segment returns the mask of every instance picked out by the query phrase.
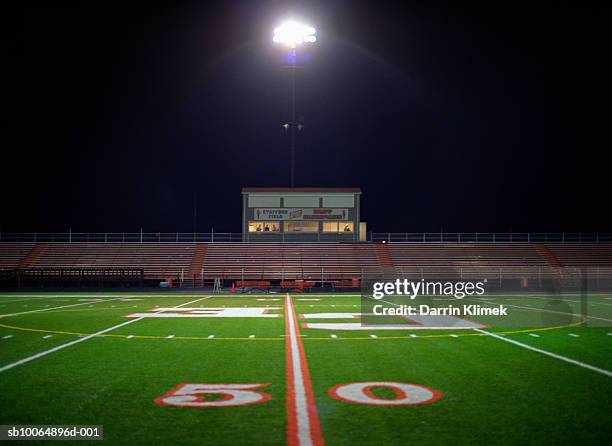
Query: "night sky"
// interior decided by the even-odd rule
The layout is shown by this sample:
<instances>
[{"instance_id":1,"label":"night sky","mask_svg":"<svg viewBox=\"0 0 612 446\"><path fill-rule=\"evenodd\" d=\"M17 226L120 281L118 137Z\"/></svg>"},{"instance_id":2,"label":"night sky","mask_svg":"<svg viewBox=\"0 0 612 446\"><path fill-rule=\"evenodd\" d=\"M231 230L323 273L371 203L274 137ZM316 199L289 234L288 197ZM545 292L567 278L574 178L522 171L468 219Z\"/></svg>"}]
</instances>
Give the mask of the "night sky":
<instances>
[{"instance_id":1,"label":"night sky","mask_svg":"<svg viewBox=\"0 0 612 446\"><path fill-rule=\"evenodd\" d=\"M3 12L9 48L3 59L5 124L2 139L0 232L99 231L194 231L194 201L197 205L196 231L240 232L242 186L289 186L289 139L281 125L290 119L290 78L283 50L271 43L272 30L284 17L298 17L317 28L318 42L303 52L297 76L297 110L305 126L297 142L296 186L362 187L362 218L374 232L465 231L610 231L611 162L604 159L610 148L610 79L609 12L578 2L571 8L564 2L473 2L407 1L400 3L343 1L288 2L255 0L211 2L84 2L78 7L32 3Z\"/></svg>"}]
</instances>

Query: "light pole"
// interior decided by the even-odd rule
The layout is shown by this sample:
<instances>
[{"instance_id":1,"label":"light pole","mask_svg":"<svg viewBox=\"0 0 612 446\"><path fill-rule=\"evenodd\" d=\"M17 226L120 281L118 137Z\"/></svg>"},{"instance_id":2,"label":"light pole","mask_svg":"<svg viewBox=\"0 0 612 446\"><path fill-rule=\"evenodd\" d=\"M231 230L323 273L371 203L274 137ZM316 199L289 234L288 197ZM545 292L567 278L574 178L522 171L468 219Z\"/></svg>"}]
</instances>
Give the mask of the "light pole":
<instances>
[{"instance_id":1,"label":"light pole","mask_svg":"<svg viewBox=\"0 0 612 446\"><path fill-rule=\"evenodd\" d=\"M273 42L284 45L290 49L291 85L291 122L284 124L285 129L289 129L291 132L290 154L291 160L290 173L291 171L291 187L295 187L295 160L296 130L298 126L295 115L296 109L296 78L295 74L297 57L297 48L299 45L316 42L316 31L313 27L293 21L288 21L283 23L274 30Z\"/></svg>"}]
</instances>

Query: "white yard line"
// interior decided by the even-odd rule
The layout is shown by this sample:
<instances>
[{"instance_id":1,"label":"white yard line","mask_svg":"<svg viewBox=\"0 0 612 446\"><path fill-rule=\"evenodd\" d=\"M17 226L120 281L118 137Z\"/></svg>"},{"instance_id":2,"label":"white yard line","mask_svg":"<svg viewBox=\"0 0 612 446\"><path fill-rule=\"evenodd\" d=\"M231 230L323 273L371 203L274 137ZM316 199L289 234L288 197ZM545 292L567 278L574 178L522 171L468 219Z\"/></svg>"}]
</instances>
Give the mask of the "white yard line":
<instances>
[{"instance_id":1,"label":"white yard line","mask_svg":"<svg viewBox=\"0 0 612 446\"><path fill-rule=\"evenodd\" d=\"M582 300L576 300L568 299L562 295L557 295L559 296L554 295L549 297L545 297L529 295L525 295L524 297L529 299L532 298L543 300L560 300L568 302L577 303L582 303ZM598 302L592 302L593 297L589 297L587 296L586 300L587 304L597 305L612 306L612 303Z\"/></svg>"},{"instance_id":2,"label":"white yard line","mask_svg":"<svg viewBox=\"0 0 612 446\"><path fill-rule=\"evenodd\" d=\"M4 304L5 303L23 302L28 301L44 299L49 299L61 297L71 297L69 296L48 295L47 296L41 297L33 297L21 299L13 300L4 300L1 298L5 296L2 296L0 296L0 302ZM18 297L16 296L6 296L7 297Z\"/></svg>"},{"instance_id":3,"label":"white yard line","mask_svg":"<svg viewBox=\"0 0 612 446\"><path fill-rule=\"evenodd\" d=\"M67 308L86 305L92 305L91 302L80 302L82 303L66 305L55 307L44 308L35 310L31 310L22 312L5 314L0 314L0 318L10 317L20 315L33 313L49 311L58 309ZM121 298L116 298L112 299L101 300L93 303L94 304L103 303L113 301L120 299Z\"/></svg>"},{"instance_id":4,"label":"white yard line","mask_svg":"<svg viewBox=\"0 0 612 446\"><path fill-rule=\"evenodd\" d=\"M593 366L567 357L525 344L521 342L497 335L497 334L476 328L475 331L518 346L544 355L581 367L604 375L612 378L612 371Z\"/></svg>"},{"instance_id":5,"label":"white yard line","mask_svg":"<svg viewBox=\"0 0 612 446\"><path fill-rule=\"evenodd\" d=\"M83 337L81 337L67 343L59 345L50 349L30 356L4 366L0 367L0 373L4 372L18 366L32 361L47 355L93 338L141 320L146 318L141 317L127 321L97 332ZM214 296L208 296L181 304L173 308L181 307L206 299Z\"/></svg>"},{"instance_id":6,"label":"white yard line","mask_svg":"<svg viewBox=\"0 0 612 446\"><path fill-rule=\"evenodd\" d=\"M526 305L515 305L504 303L502 299L499 303L494 303L483 301L478 299L470 298L471 299L466 298L465 300L469 300L482 303L486 305L496 305L502 304L507 307L511 307L520 309L524 309L554 314L559 314L563 315L576 316L575 314L553 310L549 310L547 309L534 307ZM605 318L587 315L583 316L588 319L600 320L607 322L612 322L612 319Z\"/></svg>"}]
</instances>

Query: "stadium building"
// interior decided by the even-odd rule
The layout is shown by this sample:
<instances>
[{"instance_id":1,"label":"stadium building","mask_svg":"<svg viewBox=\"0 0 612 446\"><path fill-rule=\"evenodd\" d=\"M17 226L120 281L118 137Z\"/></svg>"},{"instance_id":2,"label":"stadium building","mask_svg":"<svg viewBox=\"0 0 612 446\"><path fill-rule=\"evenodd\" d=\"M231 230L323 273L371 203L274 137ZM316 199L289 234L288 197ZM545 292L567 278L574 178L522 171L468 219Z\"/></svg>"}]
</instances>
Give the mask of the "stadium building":
<instances>
[{"instance_id":1,"label":"stadium building","mask_svg":"<svg viewBox=\"0 0 612 446\"><path fill-rule=\"evenodd\" d=\"M365 241L367 233L366 223L360 221L360 202L361 190L357 188L255 188L245 187L242 191L243 198L242 231L251 241L337 241Z\"/></svg>"}]
</instances>

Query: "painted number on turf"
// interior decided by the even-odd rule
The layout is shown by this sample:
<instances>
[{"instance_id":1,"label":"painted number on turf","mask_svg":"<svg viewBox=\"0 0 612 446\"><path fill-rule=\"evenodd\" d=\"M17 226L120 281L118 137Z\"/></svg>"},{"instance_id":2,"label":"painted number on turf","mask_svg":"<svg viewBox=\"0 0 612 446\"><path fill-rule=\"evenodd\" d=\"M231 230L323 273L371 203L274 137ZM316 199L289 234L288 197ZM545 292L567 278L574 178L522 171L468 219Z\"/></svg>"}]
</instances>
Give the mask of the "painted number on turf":
<instances>
[{"instance_id":1,"label":"painted number on turf","mask_svg":"<svg viewBox=\"0 0 612 446\"><path fill-rule=\"evenodd\" d=\"M386 406L414 405L431 403L436 401L442 396L438 391L420 385L396 382L390 382L382 381L380 382L363 382L344 384L333 387L328 392L331 397L348 403L365 405ZM390 398L383 398L375 395L373 391L376 388L384 388L389 390L394 393L394 397Z\"/></svg>"},{"instance_id":2,"label":"painted number on turf","mask_svg":"<svg viewBox=\"0 0 612 446\"><path fill-rule=\"evenodd\" d=\"M254 390L269 385L269 383L243 384L203 384L182 384L161 397L154 400L157 404L184 407L204 408L209 407L231 407L262 403L272 399L269 394Z\"/></svg>"}]
</instances>

